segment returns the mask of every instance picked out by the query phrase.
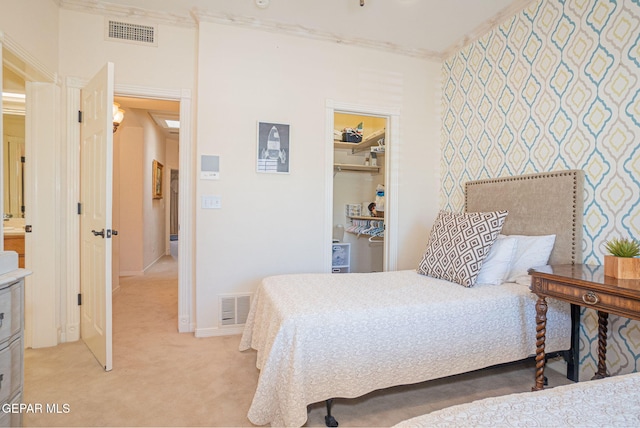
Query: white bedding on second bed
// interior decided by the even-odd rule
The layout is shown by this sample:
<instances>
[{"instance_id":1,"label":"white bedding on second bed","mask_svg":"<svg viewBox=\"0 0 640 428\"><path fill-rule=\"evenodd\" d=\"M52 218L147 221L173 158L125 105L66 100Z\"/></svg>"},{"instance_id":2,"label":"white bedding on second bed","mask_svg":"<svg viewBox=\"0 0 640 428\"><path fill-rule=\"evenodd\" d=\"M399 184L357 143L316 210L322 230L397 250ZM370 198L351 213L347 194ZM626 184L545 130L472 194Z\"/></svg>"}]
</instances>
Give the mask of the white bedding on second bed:
<instances>
[{"instance_id":1,"label":"white bedding on second bed","mask_svg":"<svg viewBox=\"0 0 640 428\"><path fill-rule=\"evenodd\" d=\"M494 397L450 407L404 421L393 427L395 428L471 427L640 427L640 373L629 374L625 375L561 386L540 391L512 394L506 396Z\"/></svg>"},{"instance_id":2,"label":"white bedding on second bed","mask_svg":"<svg viewBox=\"0 0 640 428\"><path fill-rule=\"evenodd\" d=\"M239 349L257 349L257 367L262 371L248 416L251 422L259 425L302 426L307 418L306 405L332 398L353 398L381 388L430 380L524 358L535 354L535 297L526 286L514 283L495 285L477 285L471 288L417 274L414 270L396 272L337 274L292 274L265 278L256 291ZM569 349L571 325L569 305L550 300L547 316L546 352Z\"/></svg>"}]
</instances>

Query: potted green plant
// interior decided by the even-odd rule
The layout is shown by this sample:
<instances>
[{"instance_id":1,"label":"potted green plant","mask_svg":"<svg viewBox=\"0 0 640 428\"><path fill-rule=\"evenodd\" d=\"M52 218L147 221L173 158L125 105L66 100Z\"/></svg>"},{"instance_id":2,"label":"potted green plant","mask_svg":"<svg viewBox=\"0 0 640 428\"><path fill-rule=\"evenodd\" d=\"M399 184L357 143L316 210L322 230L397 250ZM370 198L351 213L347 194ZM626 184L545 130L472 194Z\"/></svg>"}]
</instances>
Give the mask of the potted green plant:
<instances>
[{"instance_id":1,"label":"potted green plant","mask_svg":"<svg viewBox=\"0 0 640 428\"><path fill-rule=\"evenodd\" d=\"M604 266L605 270L605 275L620 279L636 279L640 278L640 251L640 242L630 238L613 238L605 243L605 247L609 254L605 256Z\"/></svg>"}]
</instances>

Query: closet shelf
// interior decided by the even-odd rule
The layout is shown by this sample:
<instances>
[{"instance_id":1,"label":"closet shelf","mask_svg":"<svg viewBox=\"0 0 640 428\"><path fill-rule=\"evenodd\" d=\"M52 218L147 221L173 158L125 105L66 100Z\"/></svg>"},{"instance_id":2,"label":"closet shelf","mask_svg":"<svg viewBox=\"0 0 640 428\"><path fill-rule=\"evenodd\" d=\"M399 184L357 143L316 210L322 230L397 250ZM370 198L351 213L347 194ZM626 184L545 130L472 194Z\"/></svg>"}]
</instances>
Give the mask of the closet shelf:
<instances>
[{"instance_id":1,"label":"closet shelf","mask_svg":"<svg viewBox=\"0 0 640 428\"><path fill-rule=\"evenodd\" d=\"M384 217L365 216L346 216L350 219L359 220L384 220Z\"/></svg>"},{"instance_id":2,"label":"closet shelf","mask_svg":"<svg viewBox=\"0 0 640 428\"><path fill-rule=\"evenodd\" d=\"M385 128L374 132L361 142L359 143L351 143L334 140L334 148L341 149L351 149L352 153L356 153L364 151L368 151L371 146L377 146L378 142L381 138L385 138ZM382 154L385 152L380 152L378 153Z\"/></svg>"},{"instance_id":3,"label":"closet shelf","mask_svg":"<svg viewBox=\"0 0 640 428\"><path fill-rule=\"evenodd\" d=\"M334 170L339 171L337 172L344 171L357 171L372 172L376 173L379 172L380 166L370 166L354 164L334 164Z\"/></svg>"}]
</instances>

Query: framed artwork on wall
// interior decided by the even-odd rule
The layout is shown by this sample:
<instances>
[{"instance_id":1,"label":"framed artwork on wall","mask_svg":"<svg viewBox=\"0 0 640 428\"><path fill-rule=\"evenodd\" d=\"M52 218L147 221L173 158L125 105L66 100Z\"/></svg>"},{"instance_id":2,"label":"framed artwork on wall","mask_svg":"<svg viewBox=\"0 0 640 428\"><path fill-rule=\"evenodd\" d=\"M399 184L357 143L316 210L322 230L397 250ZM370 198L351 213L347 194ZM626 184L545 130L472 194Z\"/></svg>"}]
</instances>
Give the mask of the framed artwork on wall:
<instances>
[{"instance_id":1,"label":"framed artwork on wall","mask_svg":"<svg viewBox=\"0 0 640 428\"><path fill-rule=\"evenodd\" d=\"M290 125L267 122L258 122L257 137L257 161L256 168L257 172L272 173L290 173Z\"/></svg>"},{"instance_id":2,"label":"framed artwork on wall","mask_svg":"<svg viewBox=\"0 0 640 428\"><path fill-rule=\"evenodd\" d=\"M153 163L152 180L153 188L152 193L153 191L153 199L163 199L163 164L154 159Z\"/></svg>"}]
</instances>

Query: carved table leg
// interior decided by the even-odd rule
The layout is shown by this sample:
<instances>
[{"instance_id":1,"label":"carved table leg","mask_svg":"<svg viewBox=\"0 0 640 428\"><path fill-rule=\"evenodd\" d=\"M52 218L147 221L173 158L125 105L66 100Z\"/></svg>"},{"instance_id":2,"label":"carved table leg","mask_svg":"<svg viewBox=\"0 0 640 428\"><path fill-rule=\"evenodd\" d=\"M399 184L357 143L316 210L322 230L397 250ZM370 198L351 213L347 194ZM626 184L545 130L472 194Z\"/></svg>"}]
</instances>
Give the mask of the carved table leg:
<instances>
[{"instance_id":1,"label":"carved table leg","mask_svg":"<svg viewBox=\"0 0 640 428\"><path fill-rule=\"evenodd\" d=\"M538 295L538 299L535 307L536 309L536 355L535 359L536 363L535 386L532 387L532 391L542 390L544 387L544 372L546 355L545 354L546 324L547 319L546 315L548 306L547 305L546 298Z\"/></svg>"},{"instance_id":2,"label":"carved table leg","mask_svg":"<svg viewBox=\"0 0 640 428\"><path fill-rule=\"evenodd\" d=\"M598 315L598 369L592 379L600 379L604 378L608 376L606 366L606 351L607 343L608 319L609 313L601 311L597 311Z\"/></svg>"}]
</instances>

